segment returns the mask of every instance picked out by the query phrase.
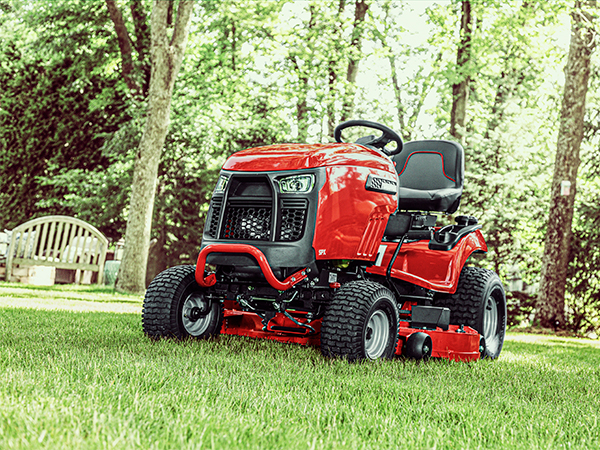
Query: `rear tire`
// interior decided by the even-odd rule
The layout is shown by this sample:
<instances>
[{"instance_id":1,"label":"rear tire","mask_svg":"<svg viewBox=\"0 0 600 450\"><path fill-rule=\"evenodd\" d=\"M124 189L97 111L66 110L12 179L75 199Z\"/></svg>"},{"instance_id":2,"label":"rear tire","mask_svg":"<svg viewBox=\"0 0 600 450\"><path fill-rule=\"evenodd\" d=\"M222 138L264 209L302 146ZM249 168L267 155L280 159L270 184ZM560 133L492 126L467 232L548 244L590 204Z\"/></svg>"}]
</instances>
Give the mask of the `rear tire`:
<instances>
[{"instance_id":1,"label":"rear tire","mask_svg":"<svg viewBox=\"0 0 600 450\"><path fill-rule=\"evenodd\" d=\"M450 323L458 325L466 325L472 327L482 335L484 339L483 357L495 359L499 356L503 345L506 329L506 301L503 286L498 276L495 272L486 269L474 267L464 267L461 273L456 294L440 297L436 301L436 306L448 307L451 311Z\"/></svg>"},{"instance_id":2,"label":"rear tire","mask_svg":"<svg viewBox=\"0 0 600 450\"><path fill-rule=\"evenodd\" d=\"M396 301L391 291L378 283L369 281L354 281L343 286L337 291L327 309L322 322L321 335L321 350L325 356L346 358L350 361L369 359L392 358L395 353L398 339L399 315Z\"/></svg>"},{"instance_id":3,"label":"rear tire","mask_svg":"<svg viewBox=\"0 0 600 450\"><path fill-rule=\"evenodd\" d=\"M207 299L202 288L195 282L195 266L188 266L177 266L167 269L156 276L147 289L143 304L142 323L144 332L149 336L154 338L165 337L173 337L179 339L183 339L189 336L197 338L207 338L220 333L223 317L222 303Z\"/></svg>"}]
</instances>

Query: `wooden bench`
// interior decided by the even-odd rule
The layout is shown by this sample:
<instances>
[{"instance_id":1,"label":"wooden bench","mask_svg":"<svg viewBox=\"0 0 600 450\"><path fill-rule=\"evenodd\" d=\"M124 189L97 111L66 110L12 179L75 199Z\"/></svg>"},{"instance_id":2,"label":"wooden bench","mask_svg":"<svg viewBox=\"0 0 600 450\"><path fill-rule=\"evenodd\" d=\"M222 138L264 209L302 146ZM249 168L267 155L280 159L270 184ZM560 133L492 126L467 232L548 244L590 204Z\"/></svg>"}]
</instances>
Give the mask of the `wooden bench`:
<instances>
[{"instance_id":1,"label":"wooden bench","mask_svg":"<svg viewBox=\"0 0 600 450\"><path fill-rule=\"evenodd\" d=\"M46 216L26 222L13 229L11 237L6 265L6 280L11 282L11 277L16 267L23 268L39 266L44 266L81 271L98 272L97 283L103 284L103 273L108 244L108 240L101 232L91 225L79 219L66 216ZM80 281L77 276L76 282Z\"/></svg>"}]
</instances>

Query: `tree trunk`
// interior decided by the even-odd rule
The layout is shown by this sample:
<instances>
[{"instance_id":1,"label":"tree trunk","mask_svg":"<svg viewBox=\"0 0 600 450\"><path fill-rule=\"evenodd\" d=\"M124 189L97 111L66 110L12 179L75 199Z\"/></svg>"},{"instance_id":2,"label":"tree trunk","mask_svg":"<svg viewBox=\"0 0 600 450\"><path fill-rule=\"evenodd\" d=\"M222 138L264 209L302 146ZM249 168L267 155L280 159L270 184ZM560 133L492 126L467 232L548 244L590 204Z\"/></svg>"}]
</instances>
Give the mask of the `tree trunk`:
<instances>
[{"instance_id":1,"label":"tree trunk","mask_svg":"<svg viewBox=\"0 0 600 450\"><path fill-rule=\"evenodd\" d=\"M590 61L594 46L595 34L593 27L593 16L583 9L584 5L589 8L595 8L596 1L576 1L572 16L572 31L568 59L565 69L565 84L561 112L554 173L551 191L551 201L542 266L540 286L536 304L537 313L536 318L542 327L558 329L565 327L565 290L569 257L577 173L580 162L580 146L583 136L583 124L590 71ZM566 185L570 182L570 190Z\"/></svg>"},{"instance_id":2,"label":"tree trunk","mask_svg":"<svg viewBox=\"0 0 600 450\"><path fill-rule=\"evenodd\" d=\"M152 64L146 123L135 161L131 198L125 237L125 247L117 287L118 291L141 292L145 289L145 278L158 167L168 127L171 100L174 83L182 62L188 35L194 1L180 1L172 37L169 42L167 33L169 1L155 0L151 17L151 60Z\"/></svg>"},{"instance_id":3,"label":"tree trunk","mask_svg":"<svg viewBox=\"0 0 600 450\"><path fill-rule=\"evenodd\" d=\"M108 9L110 17L114 25L122 60L122 76L130 90L135 93L139 92L139 88L133 77L134 68L133 65L131 41L121 12L116 4L116 0L106 0L107 9Z\"/></svg>"},{"instance_id":4,"label":"tree trunk","mask_svg":"<svg viewBox=\"0 0 600 450\"><path fill-rule=\"evenodd\" d=\"M335 101L337 98L337 84L338 74L337 70L341 51L340 40L340 34L342 26L342 17L345 7L346 0L339 0L338 9L338 14L339 22L336 22L334 27L332 41L333 39L334 51L330 56L328 64L329 69L328 78L328 87L327 120L327 127L328 137L332 139L336 125L335 112Z\"/></svg>"},{"instance_id":5,"label":"tree trunk","mask_svg":"<svg viewBox=\"0 0 600 450\"><path fill-rule=\"evenodd\" d=\"M470 81L469 70L468 66L471 59L471 44L472 38L473 18L471 12L471 5L470 0L462 0L462 13L460 33L460 42L457 53L457 73L459 81L452 86L452 104L451 115L450 134L457 140L462 143L464 140L464 131L466 120L466 115L468 92Z\"/></svg>"},{"instance_id":6,"label":"tree trunk","mask_svg":"<svg viewBox=\"0 0 600 450\"><path fill-rule=\"evenodd\" d=\"M346 87L347 91L344 100L341 118L342 122L348 120L353 113L354 105L354 100L356 89L355 85L359 67L359 63L361 58L361 39L363 31L364 20L369 6L366 0L356 0L355 5L355 11L353 28L351 40L350 56L347 69L347 77L346 75L347 85Z\"/></svg>"},{"instance_id":7,"label":"tree trunk","mask_svg":"<svg viewBox=\"0 0 600 450\"><path fill-rule=\"evenodd\" d=\"M138 54L138 59L142 74L142 92L145 97L148 93L151 71L151 65L147 53L150 47L150 31L147 22L147 18L143 3L138 0L130 0L129 4L134 26L136 39L135 40L135 47Z\"/></svg>"}]
</instances>

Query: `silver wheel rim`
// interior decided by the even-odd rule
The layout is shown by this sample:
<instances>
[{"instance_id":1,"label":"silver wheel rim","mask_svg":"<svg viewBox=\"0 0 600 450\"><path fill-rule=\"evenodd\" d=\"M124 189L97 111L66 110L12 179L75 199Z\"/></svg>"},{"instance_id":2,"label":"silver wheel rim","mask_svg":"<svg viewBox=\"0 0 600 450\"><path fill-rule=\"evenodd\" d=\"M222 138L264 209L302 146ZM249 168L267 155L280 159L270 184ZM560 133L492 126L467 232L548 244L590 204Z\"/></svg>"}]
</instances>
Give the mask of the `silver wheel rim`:
<instances>
[{"instance_id":1,"label":"silver wheel rim","mask_svg":"<svg viewBox=\"0 0 600 450\"><path fill-rule=\"evenodd\" d=\"M390 323L386 314L383 311L379 310L372 314L368 321L366 329L364 345L366 356L371 359L376 359L381 357L384 353L389 341L390 327Z\"/></svg>"},{"instance_id":2,"label":"silver wheel rim","mask_svg":"<svg viewBox=\"0 0 600 450\"><path fill-rule=\"evenodd\" d=\"M483 322L483 335L486 343L486 347L490 352L494 353L499 344L499 338L497 334L499 317L497 303L494 297L491 294L487 299L485 303Z\"/></svg>"},{"instance_id":3,"label":"silver wheel rim","mask_svg":"<svg viewBox=\"0 0 600 450\"><path fill-rule=\"evenodd\" d=\"M212 305L206 300L202 294L193 291L185 300L182 310L182 322L185 329L190 336L201 336L208 328L212 319ZM197 308L201 311L205 311L209 307L209 311L205 314L196 319L195 320L194 313L195 308Z\"/></svg>"}]
</instances>

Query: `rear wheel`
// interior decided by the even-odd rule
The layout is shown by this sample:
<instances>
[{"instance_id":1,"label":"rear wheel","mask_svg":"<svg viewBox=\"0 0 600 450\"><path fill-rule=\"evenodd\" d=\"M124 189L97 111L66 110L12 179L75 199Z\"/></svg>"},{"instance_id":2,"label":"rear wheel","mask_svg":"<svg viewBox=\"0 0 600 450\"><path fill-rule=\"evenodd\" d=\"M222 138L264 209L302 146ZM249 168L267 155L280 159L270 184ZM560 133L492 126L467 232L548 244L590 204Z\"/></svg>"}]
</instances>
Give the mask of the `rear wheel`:
<instances>
[{"instance_id":1,"label":"rear wheel","mask_svg":"<svg viewBox=\"0 0 600 450\"><path fill-rule=\"evenodd\" d=\"M506 303L504 289L498 276L494 271L473 267L464 267L460 276L458 288L455 294L438 298L435 305L447 307L451 310L450 323L458 325L466 325L472 327L481 334L484 340L482 351L482 356L494 359L498 357L502 349L506 327Z\"/></svg>"},{"instance_id":2,"label":"rear wheel","mask_svg":"<svg viewBox=\"0 0 600 450\"><path fill-rule=\"evenodd\" d=\"M175 266L160 273L150 284L146 292L143 306L142 321L144 332L151 337L173 337L182 339L188 336L199 338L205 338L216 335L220 332L223 316L222 307L219 301L211 301L200 286L195 282L195 266Z\"/></svg>"},{"instance_id":3,"label":"rear wheel","mask_svg":"<svg viewBox=\"0 0 600 450\"><path fill-rule=\"evenodd\" d=\"M388 289L376 282L364 281L356 281L344 285L336 293L328 307L322 322L321 337L321 350L325 356L344 357L351 361L369 359L392 358L395 353L398 337L399 317L397 304L393 295Z\"/></svg>"}]
</instances>

